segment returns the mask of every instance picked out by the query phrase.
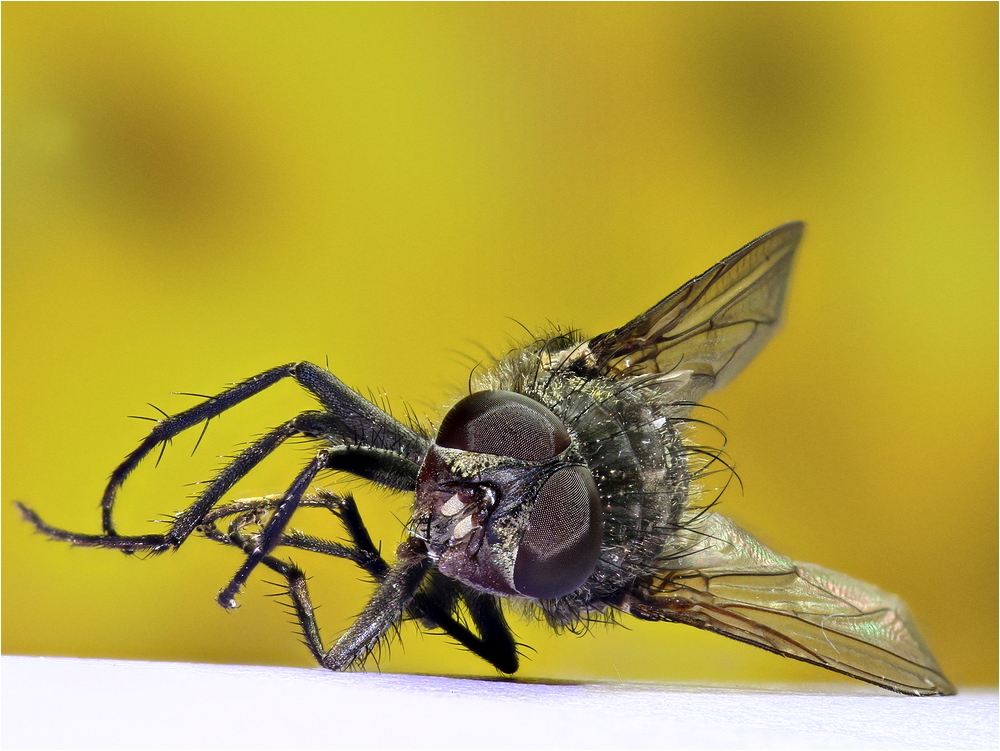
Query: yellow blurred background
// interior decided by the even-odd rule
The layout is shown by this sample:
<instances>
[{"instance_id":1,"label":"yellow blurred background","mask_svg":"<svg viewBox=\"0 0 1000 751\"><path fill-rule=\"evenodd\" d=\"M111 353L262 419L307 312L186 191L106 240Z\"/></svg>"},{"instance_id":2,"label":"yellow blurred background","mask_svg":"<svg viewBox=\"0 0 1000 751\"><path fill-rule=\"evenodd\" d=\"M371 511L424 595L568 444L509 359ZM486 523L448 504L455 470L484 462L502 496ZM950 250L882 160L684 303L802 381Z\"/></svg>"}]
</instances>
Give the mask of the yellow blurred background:
<instances>
[{"instance_id":1,"label":"yellow blurred background","mask_svg":"<svg viewBox=\"0 0 1000 751\"><path fill-rule=\"evenodd\" d=\"M151 427L128 416L180 411L194 402L173 392L211 393L269 367L302 358L326 364L345 382L428 416L465 384L470 361L552 321L595 334L621 324L739 246L782 222L802 218L809 226L792 283L785 329L735 384L711 398L746 490L729 489L720 509L784 554L856 576L904 596L947 675L961 686L997 681L997 4L102 4L16 3L3 6L3 651L8 653L294 665L311 665L262 571L253 576L237 612L223 612L213 598L242 561L236 552L194 537L177 552L149 560L48 542L19 520L10 501L28 501L48 522L77 531L99 531L98 499L109 472ZM687 627L634 621L575 638L515 620L518 638L530 646L522 675L553 678L748 682L842 680L821 670ZM119 502L121 530L152 533L238 445L313 403L287 382L214 421L195 455L196 430L175 440L156 469L150 460L128 482ZM347 627L372 589L348 563L302 554L328 643ZM408 626L379 660L381 670L491 675L491 668L442 639ZM353 489L377 539L391 552L401 537L409 499L328 476L325 485ZM301 445L284 447L237 487L232 498L282 491L308 456ZM328 520L304 511L295 526L336 535Z\"/></svg>"}]
</instances>

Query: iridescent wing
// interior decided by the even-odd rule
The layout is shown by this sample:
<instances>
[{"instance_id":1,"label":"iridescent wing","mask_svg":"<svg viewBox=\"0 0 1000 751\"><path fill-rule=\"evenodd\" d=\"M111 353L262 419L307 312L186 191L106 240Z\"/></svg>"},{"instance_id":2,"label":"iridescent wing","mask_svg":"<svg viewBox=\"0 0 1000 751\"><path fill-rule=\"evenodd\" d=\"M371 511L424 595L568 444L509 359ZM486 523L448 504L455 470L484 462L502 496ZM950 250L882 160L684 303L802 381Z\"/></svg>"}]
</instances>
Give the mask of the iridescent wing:
<instances>
[{"instance_id":1,"label":"iridescent wing","mask_svg":"<svg viewBox=\"0 0 1000 751\"><path fill-rule=\"evenodd\" d=\"M686 284L646 312L620 328L601 334L573 351L561 366L614 377L685 371L691 373L683 397L695 401L707 392L723 386L733 379L773 335L780 321L784 298L794 253L804 231L804 223L796 222L783 225L759 237Z\"/></svg>"},{"instance_id":2,"label":"iridescent wing","mask_svg":"<svg viewBox=\"0 0 1000 751\"><path fill-rule=\"evenodd\" d=\"M653 579L635 590L623 609L642 619L671 621L688 624L863 680L897 692L914 695L949 695L955 693L918 633L902 600L873 586L818 566L794 562L771 551L732 522L716 514L706 513L697 518L697 531L689 531L681 542L681 554L665 562Z\"/></svg>"}]
</instances>

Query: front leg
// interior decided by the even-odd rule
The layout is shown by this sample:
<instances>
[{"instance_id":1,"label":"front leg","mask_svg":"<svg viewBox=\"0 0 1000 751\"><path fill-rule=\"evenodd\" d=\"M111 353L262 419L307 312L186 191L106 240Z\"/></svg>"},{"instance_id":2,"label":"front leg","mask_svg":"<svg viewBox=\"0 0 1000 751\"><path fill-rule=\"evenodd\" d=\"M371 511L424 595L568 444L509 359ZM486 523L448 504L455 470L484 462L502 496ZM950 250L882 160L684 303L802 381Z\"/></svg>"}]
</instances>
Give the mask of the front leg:
<instances>
[{"instance_id":1,"label":"front leg","mask_svg":"<svg viewBox=\"0 0 1000 751\"><path fill-rule=\"evenodd\" d=\"M323 657L322 664L332 670L340 671L364 660L388 631L402 620L404 613L416 594L431 565L423 542L415 538L411 538L400 545L397 553L398 563L391 567L372 598L352 626Z\"/></svg>"},{"instance_id":2,"label":"front leg","mask_svg":"<svg viewBox=\"0 0 1000 751\"><path fill-rule=\"evenodd\" d=\"M439 628L466 649L490 663L501 672L511 674L518 670L517 645L497 599L490 595L474 592L467 587L434 571L430 571L407 609L407 617L422 620L426 628ZM353 498L349 496L340 496L325 490L319 490L315 497L310 497L307 503L322 503L342 521L352 542L349 548L312 537L293 530L286 534L280 544L292 547L351 559L369 573L376 583L383 584L391 569L372 540ZM293 580L289 580L289 591L303 625L303 633L319 633L314 623L310 624L302 617L312 612L311 604L306 608ZM459 598L464 600L478 636L455 618Z\"/></svg>"},{"instance_id":3,"label":"front leg","mask_svg":"<svg viewBox=\"0 0 1000 751\"><path fill-rule=\"evenodd\" d=\"M464 586L433 571L429 571L411 602L404 617L421 621L428 629L439 629L466 649L490 663L501 673L515 673L518 667L517 646L498 601L492 596L471 592ZM351 545L345 545L325 540L294 530L286 530L278 545L351 560L366 571L377 584L383 584L392 568L381 555L368 532L353 498L319 490L316 494L301 498L300 506L326 508L341 520L349 534ZM209 514L200 530L206 536L221 543L238 547L249 554L259 545L256 536L247 537L243 532L246 526L260 524L264 515L276 509L284 499L281 495L237 501L217 507ZM320 664L325 664L326 649L322 641L303 572L293 565L267 556L260 562L286 577L287 589L306 644ZM459 599L464 601L478 634L472 632L455 617ZM234 517L227 535L214 525L227 517Z\"/></svg>"}]
</instances>

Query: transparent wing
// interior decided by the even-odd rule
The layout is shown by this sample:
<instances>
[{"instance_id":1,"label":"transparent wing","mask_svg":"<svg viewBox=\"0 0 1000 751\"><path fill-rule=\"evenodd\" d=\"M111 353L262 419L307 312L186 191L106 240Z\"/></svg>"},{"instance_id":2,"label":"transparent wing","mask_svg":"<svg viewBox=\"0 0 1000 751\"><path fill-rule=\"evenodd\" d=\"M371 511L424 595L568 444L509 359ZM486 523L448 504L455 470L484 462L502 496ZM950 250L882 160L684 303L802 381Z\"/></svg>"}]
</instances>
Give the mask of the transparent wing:
<instances>
[{"instance_id":1,"label":"transparent wing","mask_svg":"<svg viewBox=\"0 0 1000 751\"><path fill-rule=\"evenodd\" d=\"M683 555L667 562L651 583L633 593L633 599L623 608L640 618L685 623L866 681L891 690L910 695L949 695L955 693L914 626L903 601L868 584L818 566L794 562L771 551L732 522L716 514L705 513L699 518L699 530L687 540L692 547Z\"/></svg>"},{"instance_id":2,"label":"transparent wing","mask_svg":"<svg viewBox=\"0 0 1000 751\"><path fill-rule=\"evenodd\" d=\"M756 239L683 286L645 313L620 328L601 334L576 350L564 367L584 367L593 372L614 376L651 374L682 370L691 371L684 397L696 400L706 392L723 386L733 379L773 335L779 323L793 256L804 230L804 224L797 222L783 225Z\"/></svg>"}]
</instances>

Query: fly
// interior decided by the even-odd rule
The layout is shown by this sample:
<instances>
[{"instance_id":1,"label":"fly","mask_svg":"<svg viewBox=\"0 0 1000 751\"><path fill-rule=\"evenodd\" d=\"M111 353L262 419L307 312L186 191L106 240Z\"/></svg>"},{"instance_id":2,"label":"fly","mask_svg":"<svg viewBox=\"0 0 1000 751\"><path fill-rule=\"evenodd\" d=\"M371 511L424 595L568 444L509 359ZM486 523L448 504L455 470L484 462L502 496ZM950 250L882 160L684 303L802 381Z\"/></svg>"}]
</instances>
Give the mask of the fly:
<instances>
[{"instance_id":1,"label":"fly","mask_svg":"<svg viewBox=\"0 0 1000 751\"><path fill-rule=\"evenodd\" d=\"M503 605L517 600L559 630L624 612L640 619L689 624L907 695L954 694L899 598L839 573L779 556L723 516L697 503L699 470L685 427L701 398L731 381L770 339L779 324L792 261L805 225L790 222L754 240L623 326L587 340L574 333L553 332L507 354L470 379L470 393L452 405L435 431L401 423L347 387L328 370L304 361L272 368L161 422L113 473L102 499L102 535L79 534L52 527L20 503L22 515L42 533L75 545L157 553L178 547L194 533L242 551L246 560L217 598L228 609L255 568L261 565L282 575L307 644L319 664L336 671L356 667L404 619L440 631L505 674L518 670L519 654ZM122 535L114 525L113 510L119 488L144 457L178 434L221 414L284 378L292 378L322 405L282 424L240 452L172 522L165 534ZM377 589L356 621L331 648L321 638L302 569L273 555L280 546L350 559L375 580ZM352 496L308 489L320 472L341 471L414 496L412 520L391 564L373 543ZM283 494L224 502L226 492L280 445L296 435L316 441L316 452ZM288 527L301 507L323 507L339 517L347 533L347 544L324 541Z\"/></svg>"}]
</instances>

